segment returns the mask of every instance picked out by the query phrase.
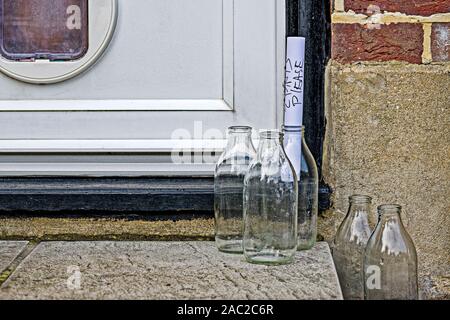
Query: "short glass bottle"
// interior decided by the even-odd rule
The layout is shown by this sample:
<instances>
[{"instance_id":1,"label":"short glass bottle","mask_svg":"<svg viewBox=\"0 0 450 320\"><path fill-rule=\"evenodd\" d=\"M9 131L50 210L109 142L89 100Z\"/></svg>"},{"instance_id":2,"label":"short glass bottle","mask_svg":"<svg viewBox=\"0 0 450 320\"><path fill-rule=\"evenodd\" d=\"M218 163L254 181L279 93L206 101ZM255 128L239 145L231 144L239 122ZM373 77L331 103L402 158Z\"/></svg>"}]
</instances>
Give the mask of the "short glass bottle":
<instances>
[{"instance_id":1,"label":"short glass bottle","mask_svg":"<svg viewBox=\"0 0 450 320\"><path fill-rule=\"evenodd\" d=\"M349 197L349 208L346 216L338 229L334 242L333 256L342 290L345 299L350 300L364 300L364 285L362 276L363 268L363 260L364 252L372 231L369 225L369 218L372 198L365 195L353 195Z\"/></svg>"},{"instance_id":2,"label":"short glass bottle","mask_svg":"<svg viewBox=\"0 0 450 320\"><path fill-rule=\"evenodd\" d=\"M378 207L379 219L376 227L368 242L364 256L364 281L365 299L370 300L414 300L418 299L417 253L413 242L403 225L401 218L401 205L383 205Z\"/></svg>"},{"instance_id":3,"label":"short glass bottle","mask_svg":"<svg viewBox=\"0 0 450 320\"><path fill-rule=\"evenodd\" d=\"M283 126L284 140L284 147L288 156L296 172L298 180L298 246L298 250L306 250L310 249L315 245L317 236L318 202L318 197L319 179L317 166L315 160L306 143L305 136L305 127L301 126Z\"/></svg>"},{"instance_id":4,"label":"short glass bottle","mask_svg":"<svg viewBox=\"0 0 450 320\"><path fill-rule=\"evenodd\" d=\"M245 178L244 187L244 254L247 262L272 265L289 263L293 260L297 247L297 206L298 188L296 175L283 147L283 135L279 130L261 131L259 145L256 159L250 166Z\"/></svg>"},{"instance_id":5,"label":"short glass bottle","mask_svg":"<svg viewBox=\"0 0 450 320\"><path fill-rule=\"evenodd\" d=\"M216 245L220 251L231 253L242 253L243 221L243 199L244 177L248 170L250 164L254 159L256 155L256 151L253 145L251 137L253 128L245 126L233 126L228 129L228 141L225 150L219 159L215 169L214 188L215 233L215 237Z\"/></svg>"}]
</instances>

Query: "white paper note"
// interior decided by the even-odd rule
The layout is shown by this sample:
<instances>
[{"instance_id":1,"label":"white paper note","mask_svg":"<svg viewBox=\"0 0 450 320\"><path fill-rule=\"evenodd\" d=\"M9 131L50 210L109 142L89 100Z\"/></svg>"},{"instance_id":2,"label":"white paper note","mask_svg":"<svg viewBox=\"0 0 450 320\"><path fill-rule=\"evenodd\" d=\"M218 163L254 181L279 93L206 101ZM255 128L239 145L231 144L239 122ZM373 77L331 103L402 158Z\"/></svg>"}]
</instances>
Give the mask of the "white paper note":
<instances>
[{"instance_id":1,"label":"white paper note","mask_svg":"<svg viewBox=\"0 0 450 320\"><path fill-rule=\"evenodd\" d=\"M305 38L301 37L288 37L287 40L286 61L285 80L285 109L284 124L287 126L301 126L303 123L304 89L305 73Z\"/></svg>"}]
</instances>

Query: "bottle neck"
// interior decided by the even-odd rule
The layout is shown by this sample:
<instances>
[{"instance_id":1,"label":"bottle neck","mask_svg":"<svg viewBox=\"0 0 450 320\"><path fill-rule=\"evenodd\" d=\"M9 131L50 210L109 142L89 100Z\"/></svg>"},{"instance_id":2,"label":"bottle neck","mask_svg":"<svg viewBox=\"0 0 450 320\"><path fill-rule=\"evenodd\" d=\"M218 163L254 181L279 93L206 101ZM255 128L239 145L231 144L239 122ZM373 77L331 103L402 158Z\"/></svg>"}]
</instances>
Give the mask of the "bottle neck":
<instances>
[{"instance_id":1,"label":"bottle neck","mask_svg":"<svg viewBox=\"0 0 450 320\"><path fill-rule=\"evenodd\" d=\"M381 227L385 227L383 226L390 224L388 225L396 224L402 226L404 226L403 225L400 214L398 213L384 213L379 215L379 223Z\"/></svg>"},{"instance_id":2,"label":"bottle neck","mask_svg":"<svg viewBox=\"0 0 450 320\"><path fill-rule=\"evenodd\" d=\"M412 248L414 251L414 246L401 221L401 207L397 205L383 205L378 208L379 218L377 227L374 233L376 238L378 238L381 246L381 251L391 255L408 254Z\"/></svg>"},{"instance_id":3,"label":"bottle neck","mask_svg":"<svg viewBox=\"0 0 450 320\"><path fill-rule=\"evenodd\" d=\"M354 216L358 214L367 216L370 211L370 209L372 198L368 196L362 195L354 195L349 197L350 206L349 207L348 215L350 216Z\"/></svg>"},{"instance_id":4,"label":"bottle neck","mask_svg":"<svg viewBox=\"0 0 450 320\"><path fill-rule=\"evenodd\" d=\"M378 208L379 220L380 223L393 222L397 222L401 224L402 224L401 215L401 207L397 205L383 205Z\"/></svg>"},{"instance_id":5,"label":"bottle neck","mask_svg":"<svg viewBox=\"0 0 450 320\"><path fill-rule=\"evenodd\" d=\"M278 155L282 148L282 144L283 134L278 131L263 131L260 135L260 139L257 154L258 158L263 159L267 158L271 158Z\"/></svg>"},{"instance_id":6,"label":"bottle neck","mask_svg":"<svg viewBox=\"0 0 450 320\"><path fill-rule=\"evenodd\" d=\"M304 142L304 127L296 126L295 127L291 126L283 126L284 142L285 145L295 142Z\"/></svg>"},{"instance_id":7,"label":"bottle neck","mask_svg":"<svg viewBox=\"0 0 450 320\"><path fill-rule=\"evenodd\" d=\"M360 203L356 204L357 203L351 203L349 209L349 215L351 215L353 216L358 213L363 213L367 215L370 209L370 203L366 203L364 204Z\"/></svg>"},{"instance_id":8,"label":"bottle neck","mask_svg":"<svg viewBox=\"0 0 450 320\"><path fill-rule=\"evenodd\" d=\"M264 139L260 140L258 148L257 155L258 158L263 160L269 158L277 157L279 154L279 150L280 152L281 145L279 141L275 139Z\"/></svg>"},{"instance_id":9,"label":"bottle neck","mask_svg":"<svg viewBox=\"0 0 450 320\"><path fill-rule=\"evenodd\" d=\"M227 149L231 149L237 145L242 145L248 147L252 145L251 134L252 133L229 133L228 136Z\"/></svg>"},{"instance_id":10,"label":"bottle neck","mask_svg":"<svg viewBox=\"0 0 450 320\"><path fill-rule=\"evenodd\" d=\"M241 147L245 149L249 149L254 150L251 134L252 134L252 129L249 127L230 127L228 130L227 143L227 144L226 150L230 150L236 147L236 146Z\"/></svg>"}]
</instances>

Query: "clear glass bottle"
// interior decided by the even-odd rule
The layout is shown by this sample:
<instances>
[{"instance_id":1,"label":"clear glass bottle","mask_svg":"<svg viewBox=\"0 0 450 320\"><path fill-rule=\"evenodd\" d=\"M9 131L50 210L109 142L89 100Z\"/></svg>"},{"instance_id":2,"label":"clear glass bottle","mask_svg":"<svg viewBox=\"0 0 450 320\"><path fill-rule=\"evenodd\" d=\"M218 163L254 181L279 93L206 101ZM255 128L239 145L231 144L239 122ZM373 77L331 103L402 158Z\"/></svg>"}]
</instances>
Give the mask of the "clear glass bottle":
<instances>
[{"instance_id":1,"label":"clear glass bottle","mask_svg":"<svg viewBox=\"0 0 450 320\"><path fill-rule=\"evenodd\" d=\"M371 197L364 195L353 195L349 197L349 208L346 216L338 229L334 242L333 256L345 300L364 300L364 285L362 276L363 266L363 257L366 246L372 232L369 223L369 219L371 204Z\"/></svg>"},{"instance_id":2,"label":"clear glass bottle","mask_svg":"<svg viewBox=\"0 0 450 320\"><path fill-rule=\"evenodd\" d=\"M298 250L306 250L310 249L315 245L317 236L318 202L318 195L319 181L317 165L312 154L307 146L304 133L306 129L302 126L283 126L284 140L284 147L289 158L297 174L298 182L298 238Z\"/></svg>"},{"instance_id":3,"label":"clear glass bottle","mask_svg":"<svg viewBox=\"0 0 450 320\"><path fill-rule=\"evenodd\" d=\"M245 126L235 126L228 128L228 141L224 152L219 159L215 169L214 189L215 229L215 239L217 247L220 251L232 253L242 253L243 221L243 197L244 177L248 170L250 163L254 160L256 153L251 137L253 128Z\"/></svg>"},{"instance_id":4,"label":"clear glass bottle","mask_svg":"<svg viewBox=\"0 0 450 320\"><path fill-rule=\"evenodd\" d=\"M413 242L402 224L401 215L401 206L397 205L383 205L378 207L379 219L376 227L368 242L364 256L364 281L365 299L370 300L414 300L418 299L417 253Z\"/></svg>"},{"instance_id":5,"label":"clear glass bottle","mask_svg":"<svg viewBox=\"0 0 450 320\"><path fill-rule=\"evenodd\" d=\"M283 135L279 130L261 131L259 145L256 159L250 166L245 178L244 187L244 256L250 263L271 264L283 264L291 262L296 251L297 245L297 206L298 188L296 175L283 147Z\"/></svg>"}]
</instances>

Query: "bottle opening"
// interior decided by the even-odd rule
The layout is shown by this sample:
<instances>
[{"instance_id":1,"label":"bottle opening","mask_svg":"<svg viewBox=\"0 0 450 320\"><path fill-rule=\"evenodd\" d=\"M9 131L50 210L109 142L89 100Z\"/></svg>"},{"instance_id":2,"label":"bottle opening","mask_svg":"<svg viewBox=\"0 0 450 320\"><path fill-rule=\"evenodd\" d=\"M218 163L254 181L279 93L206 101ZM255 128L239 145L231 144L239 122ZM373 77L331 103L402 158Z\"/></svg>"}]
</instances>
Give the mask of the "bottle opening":
<instances>
[{"instance_id":1,"label":"bottle opening","mask_svg":"<svg viewBox=\"0 0 450 320\"><path fill-rule=\"evenodd\" d=\"M283 125L282 128L283 132L290 133L303 133L305 131L305 127L303 126L289 126Z\"/></svg>"},{"instance_id":2,"label":"bottle opening","mask_svg":"<svg viewBox=\"0 0 450 320\"><path fill-rule=\"evenodd\" d=\"M262 139L279 139L283 137L285 135L279 130L261 130L259 134L261 140Z\"/></svg>"},{"instance_id":3,"label":"bottle opening","mask_svg":"<svg viewBox=\"0 0 450 320\"><path fill-rule=\"evenodd\" d=\"M394 211L401 210L401 205L395 204L385 204L381 205L377 208L380 210Z\"/></svg>"},{"instance_id":4,"label":"bottle opening","mask_svg":"<svg viewBox=\"0 0 450 320\"><path fill-rule=\"evenodd\" d=\"M349 197L349 201L352 203L370 203L372 202L372 198L370 196L357 194Z\"/></svg>"},{"instance_id":5,"label":"bottle opening","mask_svg":"<svg viewBox=\"0 0 450 320\"><path fill-rule=\"evenodd\" d=\"M252 131L252 127L248 126L232 126L228 128L228 131L231 133L248 133Z\"/></svg>"},{"instance_id":6,"label":"bottle opening","mask_svg":"<svg viewBox=\"0 0 450 320\"><path fill-rule=\"evenodd\" d=\"M400 205L396 204L383 204L385 205L380 205L378 208L378 212L380 216L384 214L400 214L402 208Z\"/></svg>"}]
</instances>

